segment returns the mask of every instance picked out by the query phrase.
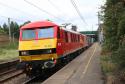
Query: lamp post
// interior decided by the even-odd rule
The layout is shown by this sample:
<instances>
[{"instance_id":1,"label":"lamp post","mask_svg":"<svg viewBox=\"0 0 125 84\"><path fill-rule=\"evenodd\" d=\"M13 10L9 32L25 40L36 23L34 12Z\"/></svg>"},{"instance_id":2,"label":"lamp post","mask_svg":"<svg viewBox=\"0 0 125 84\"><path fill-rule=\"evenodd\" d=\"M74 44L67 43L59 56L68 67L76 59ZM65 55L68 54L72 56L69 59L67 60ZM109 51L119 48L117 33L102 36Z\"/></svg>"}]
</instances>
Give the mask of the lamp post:
<instances>
[{"instance_id":1,"label":"lamp post","mask_svg":"<svg viewBox=\"0 0 125 84\"><path fill-rule=\"evenodd\" d=\"M10 23L10 18L8 18L8 22L9 34L9 40L11 44L11 34Z\"/></svg>"}]
</instances>

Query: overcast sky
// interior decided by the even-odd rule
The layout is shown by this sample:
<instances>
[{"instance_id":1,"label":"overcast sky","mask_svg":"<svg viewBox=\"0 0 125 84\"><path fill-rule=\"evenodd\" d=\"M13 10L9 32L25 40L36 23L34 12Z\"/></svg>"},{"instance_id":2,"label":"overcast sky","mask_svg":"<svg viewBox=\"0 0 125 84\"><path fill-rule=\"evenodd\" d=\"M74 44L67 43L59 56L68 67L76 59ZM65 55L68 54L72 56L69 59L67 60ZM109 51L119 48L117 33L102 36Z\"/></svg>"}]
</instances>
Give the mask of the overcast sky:
<instances>
[{"instance_id":1,"label":"overcast sky","mask_svg":"<svg viewBox=\"0 0 125 84\"><path fill-rule=\"evenodd\" d=\"M12 21L15 21L19 23L20 24L24 22L29 20L32 21L39 21L48 19L60 25L60 24L67 23L71 23L78 26L78 31L86 31L94 29L92 30L97 30L98 19L97 18L97 13L99 9L100 6L103 5L105 0L74 0L81 14L84 18L86 23L84 23L78 15L76 11L71 3L71 0L25 0L27 1L34 4L39 7L43 10L47 11L50 14L45 13L31 5L27 3L23 0L0 0L0 24L4 24L2 23L7 22L7 17L13 18ZM52 17L55 16L57 17ZM93 29L92 27L93 25Z\"/></svg>"}]
</instances>

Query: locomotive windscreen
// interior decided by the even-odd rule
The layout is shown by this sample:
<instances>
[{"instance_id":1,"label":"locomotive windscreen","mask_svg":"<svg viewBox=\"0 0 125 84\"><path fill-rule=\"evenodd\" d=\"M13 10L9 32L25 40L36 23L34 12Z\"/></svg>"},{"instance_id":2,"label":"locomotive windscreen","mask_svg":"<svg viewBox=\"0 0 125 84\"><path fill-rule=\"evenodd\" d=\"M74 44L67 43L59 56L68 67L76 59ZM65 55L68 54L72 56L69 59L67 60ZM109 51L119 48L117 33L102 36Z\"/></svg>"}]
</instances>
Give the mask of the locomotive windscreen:
<instances>
[{"instance_id":1,"label":"locomotive windscreen","mask_svg":"<svg viewBox=\"0 0 125 84\"><path fill-rule=\"evenodd\" d=\"M22 40L26 40L35 39L48 38L53 38L54 36L54 29L51 27L47 28L41 28L31 29L23 30L22 33ZM38 34L38 35L37 36L37 34Z\"/></svg>"},{"instance_id":2,"label":"locomotive windscreen","mask_svg":"<svg viewBox=\"0 0 125 84\"><path fill-rule=\"evenodd\" d=\"M36 37L36 33L35 30L23 30L22 35L22 40L33 39L37 38Z\"/></svg>"},{"instance_id":3,"label":"locomotive windscreen","mask_svg":"<svg viewBox=\"0 0 125 84\"><path fill-rule=\"evenodd\" d=\"M42 29L39 29L38 32L38 38L53 38L54 36L54 32L53 28L46 28Z\"/></svg>"}]
</instances>

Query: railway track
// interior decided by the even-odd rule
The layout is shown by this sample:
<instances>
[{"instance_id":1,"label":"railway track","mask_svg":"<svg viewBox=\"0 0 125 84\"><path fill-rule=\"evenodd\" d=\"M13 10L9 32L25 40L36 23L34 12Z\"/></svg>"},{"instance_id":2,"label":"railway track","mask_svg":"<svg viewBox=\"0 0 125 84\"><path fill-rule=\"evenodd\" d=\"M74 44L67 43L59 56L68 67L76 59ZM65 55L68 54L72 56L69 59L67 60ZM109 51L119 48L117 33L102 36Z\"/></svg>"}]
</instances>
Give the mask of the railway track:
<instances>
[{"instance_id":1,"label":"railway track","mask_svg":"<svg viewBox=\"0 0 125 84\"><path fill-rule=\"evenodd\" d=\"M34 80L40 76L35 76L33 77L28 79L21 84L29 84Z\"/></svg>"},{"instance_id":2,"label":"railway track","mask_svg":"<svg viewBox=\"0 0 125 84\"><path fill-rule=\"evenodd\" d=\"M23 72L22 70L17 70L13 69L13 70L8 71L1 74L0 75L0 84L8 81L24 73Z\"/></svg>"},{"instance_id":3,"label":"railway track","mask_svg":"<svg viewBox=\"0 0 125 84\"><path fill-rule=\"evenodd\" d=\"M24 73L20 70L17 70L16 67L19 61L20 60L14 60L12 61L1 63L0 64L0 84L10 80L14 78L15 77L19 76L20 75Z\"/></svg>"},{"instance_id":4,"label":"railway track","mask_svg":"<svg viewBox=\"0 0 125 84\"><path fill-rule=\"evenodd\" d=\"M22 83L20 84L40 84L46 80L58 71L63 68L66 64L65 65L59 66L54 68L50 70L45 71L43 74L41 73L43 75L40 75L40 74L28 79Z\"/></svg>"},{"instance_id":5,"label":"railway track","mask_svg":"<svg viewBox=\"0 0 125 84\"><path fill-rule=\"evenodd\" d=\"M16 80L16 83L21 84L29 84L33 83L31 84L37 83L41 83L47 79L59 70L66 65L62 65L64 66L59 66L55 68L48 71L48 70L43 73L47 73L46 74L38 75L31 78L28 78L25 76L24 75L22 80L21 78L19 77L23 75L26 74L22 72L24 71L18 70L15 68L13 68L9 70L7 69L8 70L1 73L0 74L0 84L6 83L4 84L9 84L10 81L12 83L10 84L14 84ZM22 81L17 81L20 80Z\"/></svg>"},{"instance_id":6,"label":"railway track","mask_svg":"<svg viewBox=\"0 0 125 84\"><path fill-rule=\"evenodd\" d=\"M19 60L15 60L11 61L2 63L0 63L0 74L5 72L11 69L16 68L16 67L19 62Z\"/></svg>"},{"instance_id":7,"label":"railway track","mask_svg":"<svg viewBox=\"0 0 125 84\"><path fill-rule=\"evenodd\" d=\"M41 76L42 75L38 75L31 78L27 78L26 76L22 76L23 75L24 75L23 71L19 70L16 69L16 67L19 62L19 60L15 60L13 61L2 63L0 65L0 84L7 83L11 82L11 84L16 81L17 83L22 84L27 84L34 83L35 80L35 83L37 79L38 80L41 82L42 80L42 82L52 75L54 73L58 70L57 69L54 71L46 72L44 72L49 74L45 74ZM18 81L18 80L23 80L19 82ZM21 75L22 77L23 79L20 78Z\"/></svg>"},{"instance_id":8,"label":"railway track","mask_svg":"<svg viewBox=\"0 0 125 84\"><path fill-rule=\"evenodd\" d=\"M17 60L13 62L9 62L4 64L0 64L0 68L4 68L2 69L6 71L3 72L2 70L2 74L0 69L0 84L11 82L11 84L15 83L15 81L19 84L30 84L33 83L31 84L36 83L38 82L41 83L47 79L59 70L67 64L62 65L50 70L45 71L44 74L35 76L31 78L27 78L26 75L24 76L21 75L24 75L23 71L19 70L16 70L16 65L18 64L18 60ZM22 80L20 77L20 76L22 76ZM20 80L22 81L17 81Z\"/></svg>"}]
</instances>

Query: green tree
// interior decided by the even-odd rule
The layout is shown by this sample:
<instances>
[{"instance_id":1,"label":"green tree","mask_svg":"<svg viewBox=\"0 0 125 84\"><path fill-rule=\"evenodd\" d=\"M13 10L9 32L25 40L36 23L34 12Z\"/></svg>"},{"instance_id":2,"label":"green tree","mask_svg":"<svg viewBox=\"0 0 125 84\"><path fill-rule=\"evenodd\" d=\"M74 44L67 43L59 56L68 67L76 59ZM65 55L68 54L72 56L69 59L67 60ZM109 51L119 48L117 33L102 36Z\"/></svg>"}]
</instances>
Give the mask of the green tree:
<instances>
[{"instance_id":1,"label":"green tree","mask_svg":"<svg viewBox=\"0 0 125 84\"><path fill-rule=\"evenodd\" d=\"M105 3L104 14L104 21L105 29L104 30L106 34L105 35L106 40L105 38L105 43L106 45L108 50L111 51L117 50L119 47L118 43L119 44L120 37L118 33L119 29L119 24L122 18L123 13L125 9L123 2L119 0L107 0L106 5Z\"/></svg>"},{"instance_id":2,"label":"green tree","mask_svg":"<svg viewBox=\"0 0 125 84\"><path fill-rule=\"evenodd\" d=\"M5 22L3 25L3 29L6 34L9 34L9 29L7 24Z\"/></svg>"},{"instance_id":3,"label":"green tree","mask_svg":"<svg viewBox=\"0 0 125 84\"><path fill-rule=\"evenodd\" d=\"M31 22L32 21L27 21L22 24L23 25L18 25L18 23L13 21L11 21L10 24L11 33L11 37L15 36L13 37L18 38L19 38L19 29L20 27L25 25ZM9 28L7 24L5 22L2 27L0 25L0 32L6 32L4 33L9 34Z\"/></svg>"},{"instance_id":4,"label":"green tree","mask_svg":"<svg viewBox=\"0 0 125 84\"><path fill-rule=\"evenodd\" d=\"M105 39L104 46L106 46L106 48L104 48L112 53L111 55L112 59L116 62L121 66L123 66L123 64L125 68L125 44L124 38L125 40L125 1L123 0L107 0L105 5L104 5L102 10L103 10L104 15L102 16L103 18L104 26L105 26L104 30L105 34Z\"/></svg>"},{"instance_id":5,"label":"green tree","mask_svg":"<svg viewBox=\"0 0 125 84\"><path fill-rule=\"evenodd\" d=\"M21 27L29 23L31 23L31 21L27 21L25 22L21 25L19 26Z\"/></svg>"},{"instance_id":6,"label":"green tree","mask_svg":"<svg viewBox=\"0 0 125 84\"><path fill-rule=\"evenodd\" d=\"M4 33L4 31L2 27L0 25L0 33Z\"/></svg>"},{"instance_id":7,"label":"green tree","mask_svg":"<svg viewBox=\"0 0 125 84\"><path fill-rule=\"evenodd\" d=\"M13 36L17 38L19 37L19 25L15 22L11 21L10 25L12 37Z\"/></svg>"}]
</instances>

